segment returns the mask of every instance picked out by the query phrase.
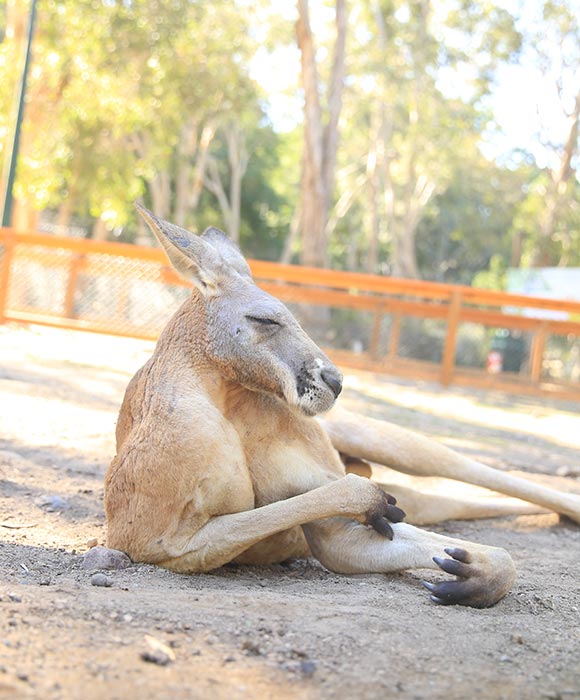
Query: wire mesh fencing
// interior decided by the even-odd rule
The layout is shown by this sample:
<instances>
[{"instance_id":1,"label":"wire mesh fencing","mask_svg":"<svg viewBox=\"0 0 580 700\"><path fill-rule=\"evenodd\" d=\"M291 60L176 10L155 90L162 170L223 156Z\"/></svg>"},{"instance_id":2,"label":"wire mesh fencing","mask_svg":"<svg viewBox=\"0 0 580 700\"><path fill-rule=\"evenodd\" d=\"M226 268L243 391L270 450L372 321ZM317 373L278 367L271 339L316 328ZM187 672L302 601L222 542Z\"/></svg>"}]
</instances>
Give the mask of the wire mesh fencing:
<instances>
[{"instance_id":1,"label":"wire mesh fencing","mask_svg":"<svg viewBox=\"0 0 580 700\"><path fill-rule=\"evenodd\" d=\"M342 365L451 383L519 390L523 388L580 397L580 303L536 299L449 285L250 261L256 282L287 303L310 335ZM160 249L39 234L24 234L5 229L0 231L0 320L24 321L154 340L171 317L192 291L176 274ZM548 318L533 318L525 315L527 305L548 309ZM549 320L556 308L561 320Z\"/></svg>"}]
</instances>

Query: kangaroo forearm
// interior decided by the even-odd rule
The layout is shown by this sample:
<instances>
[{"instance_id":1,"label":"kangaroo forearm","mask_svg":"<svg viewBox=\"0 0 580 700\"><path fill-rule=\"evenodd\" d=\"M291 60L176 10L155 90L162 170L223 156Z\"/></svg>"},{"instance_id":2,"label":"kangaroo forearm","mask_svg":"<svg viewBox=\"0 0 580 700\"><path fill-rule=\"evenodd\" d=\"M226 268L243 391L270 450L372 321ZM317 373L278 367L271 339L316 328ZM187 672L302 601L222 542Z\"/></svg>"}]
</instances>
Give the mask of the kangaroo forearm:
<instances>
[{"instance_id":1,"label":"kangaroo forearm","mask_svg":"<svg viewBox=\"0 0 580 700\"><path fill-rule=\"evenodd\" d=\"M172 556L158 563L164 567L180 571L207 571L223 565L238 556L250 547L265 538L291 528L322 518L340 515L354 517L366 511L370 505L369 496L372 491L368 489L366 479L350 475L303 494L252 510L214 517L188 539L179 552L171 551Z\"/></svg>"}]
</instances>

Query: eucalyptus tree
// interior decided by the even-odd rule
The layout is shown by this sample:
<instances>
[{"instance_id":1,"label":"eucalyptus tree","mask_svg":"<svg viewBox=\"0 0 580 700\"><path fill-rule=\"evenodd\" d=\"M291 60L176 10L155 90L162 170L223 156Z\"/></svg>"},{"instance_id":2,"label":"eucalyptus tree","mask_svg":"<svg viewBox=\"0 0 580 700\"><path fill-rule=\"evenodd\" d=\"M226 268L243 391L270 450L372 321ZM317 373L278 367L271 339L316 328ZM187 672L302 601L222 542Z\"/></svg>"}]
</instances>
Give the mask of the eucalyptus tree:
<instances>
[{"instance_id":1,"label":"eucalyptus tree","mask_svg":"<svg viewBox=\"0 0 580 700\"><path fill-rule=\"evenodd\" d=\"M344 85L346 40L348 20L347 0L334 0L336 30L332 55L332 62L327 84L323 86L318 63L316 44L310 21L309 0L298 0L298 17L296 25L296 35L301 57L301 73L304 92L304 137L298 226L302 235L302 245L301 260L304 265L326 266L328 259L328 244L327 227L333 199L336 161L339 139L339 123Z\"/></svg>"},{"instance_id":2,"label":"eucalyptus tree","mask_svg":"<svg viewBox=\"0 0 580 700\"><path fill-rule=\"evenodd\" d=\"M64 224L72 213L97 220L96 231L101 234L132 217L131 201L144 196L160 215L184 224L195 224L192 218L205 184L211 144L221 123L231 123L234 114L257 101L257 90L248 76L248 60L253 50L246 13L241 13L236 3L201 3L190 0L154 0L147 2L47 0L40 4L23 153L18 176L17 193L36 207L60 208L60 221Z\"/></svg>"},{"instance_id":3,"label":"eucalyptus tree","mask_svg":"<svg viewBox=\"0 0 580 700\"><path fill-rule=\"evenodd\" d=\"M359 151L342 156L341 164L345 170L352 164L351 176L344 179L344 188L356 191L351 204L362 206L366 213L360 222L368 234L360 243L368 249L367 264L369 270L377 270L381 248L389 253L388 270L395 275L419 277L416 238L418 227L432 198L445 191L461 158L471 152L486 122L481 100L489 90L494 71L499 62L509 59L519 48L519 35L510 14L485 2L453 2L438 6L429 1L369 0L360 6L357 21L358 44L354 50L349 87L345 100L345 119Z\"/></svg>"},{"instance_id":4,"label":"eucalyptus tree","mask_svg":"<svg viewBox=\"0 0 580 700\"><path fill-rule=\"evenodd\" d=\"M537 118L537 142L534 152L543 170L529 188L529 195L518 213L515 226L526 235L522 262L534 266L580 264L580 189L579 176L580 76L580 20L578 3L571 0L545 0L536 15L531 17L530 26L526 34L525 56L529 67L536 69L539 83L537 115L530 115L531 119Z\"/></svg>"}]
</instances>

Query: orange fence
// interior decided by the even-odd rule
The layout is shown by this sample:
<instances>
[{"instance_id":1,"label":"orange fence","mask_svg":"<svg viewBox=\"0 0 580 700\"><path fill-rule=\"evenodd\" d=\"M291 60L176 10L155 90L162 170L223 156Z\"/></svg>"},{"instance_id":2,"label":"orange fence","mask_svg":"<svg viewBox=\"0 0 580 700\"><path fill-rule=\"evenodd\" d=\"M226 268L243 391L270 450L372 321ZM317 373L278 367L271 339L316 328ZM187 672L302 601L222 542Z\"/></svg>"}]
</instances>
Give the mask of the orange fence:
<instances>
[{"instance_id":1,"label":"orange fence","mask_svg":"<svg viewBox=\"0 0 580 700\"><path fill-rule=\"evenodd\" d=\"M329 347L329 354L341 365L442 382L522 392L547 392L557 397L580 398L580 303L516 295L460 286L255 261L249 263L260 286L291 305L318 343ZM174 273L161 249L0 229L0 321L18 321L142 338L156 338L164 324L188 294L187 284ZM504 336L520 338L521 363L515 368L493 366L493 329L503 329ZM335 331L308 326L307 308L328 308L324 319ZM461 345L468 345L476 360L462 360ZM413 351L422 346L423 356Z\"/></svg>"}]
</instances>

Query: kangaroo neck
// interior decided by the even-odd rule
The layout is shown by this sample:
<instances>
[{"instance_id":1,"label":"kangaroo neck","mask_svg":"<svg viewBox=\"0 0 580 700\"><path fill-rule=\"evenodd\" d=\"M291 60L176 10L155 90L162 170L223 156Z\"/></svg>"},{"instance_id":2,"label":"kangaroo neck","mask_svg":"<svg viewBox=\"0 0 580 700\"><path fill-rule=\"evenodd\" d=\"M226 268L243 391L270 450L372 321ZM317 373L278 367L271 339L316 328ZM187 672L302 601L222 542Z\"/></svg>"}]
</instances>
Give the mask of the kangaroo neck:
<instances>
[{"instance_id":1,"label":"kangaroo neck","mask_svg":"<svg viewBox=\"0 0 580 700\"><path fill-rule=\"evenodd\" d=\"M201 293L194 289L191 296L182 304L170 320L158 339L155 351L156 355L163 356L167 354L176 358L181 357L193 368L206 368L210 366L205 349L207 345L207 312L205 303Z\"/></svg>"}]
</instances>

